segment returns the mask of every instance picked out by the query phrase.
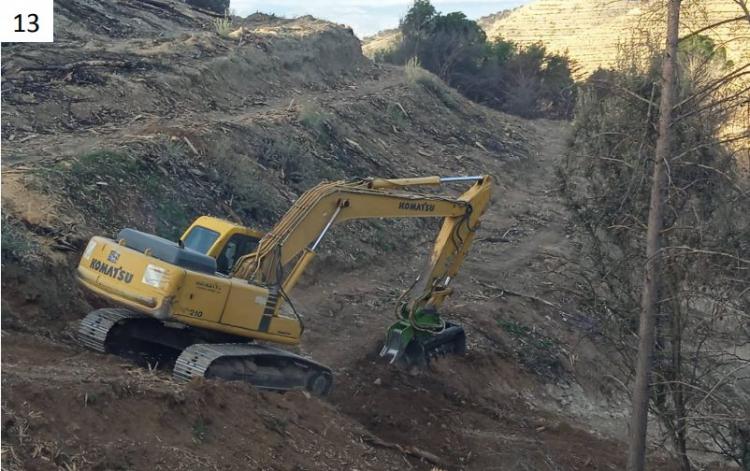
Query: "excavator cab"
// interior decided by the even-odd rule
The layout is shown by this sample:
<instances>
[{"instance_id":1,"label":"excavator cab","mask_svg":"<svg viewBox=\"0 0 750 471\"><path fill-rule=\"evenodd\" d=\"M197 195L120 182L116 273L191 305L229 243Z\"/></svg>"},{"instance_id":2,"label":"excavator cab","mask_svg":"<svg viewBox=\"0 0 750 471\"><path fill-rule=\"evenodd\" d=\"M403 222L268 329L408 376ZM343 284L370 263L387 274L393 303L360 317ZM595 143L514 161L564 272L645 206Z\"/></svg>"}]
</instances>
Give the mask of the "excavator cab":
<instances>
[{"instance_id":1,"label":"excavator cab","mask_svg":"<svg viewBox=\"0 0 750 471\"><path fill-rule=\"evenodd\" d=\"M236 262L239 258L256 250L263 233L222 219L208 216L201 216L195 220L182 236L180 240L182 246L186 249L206 255L216 260L216 272L225 275L229 275Z\"/></svg>"}]
</instances>

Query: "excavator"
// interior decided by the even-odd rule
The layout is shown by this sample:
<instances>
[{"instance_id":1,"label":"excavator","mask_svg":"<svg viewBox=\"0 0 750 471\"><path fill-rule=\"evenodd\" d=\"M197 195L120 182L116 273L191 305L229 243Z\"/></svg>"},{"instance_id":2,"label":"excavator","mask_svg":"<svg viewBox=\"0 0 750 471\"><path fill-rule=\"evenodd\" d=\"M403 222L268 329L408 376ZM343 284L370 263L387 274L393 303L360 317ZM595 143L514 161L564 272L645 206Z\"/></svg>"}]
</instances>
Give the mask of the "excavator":
<instances>
[{"instance_id":1,"label":"excavator","mask_svg":"<svg viewBox=\"0 0 750 471\"><path fill-rule=\"evenodd\" d=\"M405 290L396 303L397 321L387 330L381 356L401 366L425 366L434 356L465 352L465 332L460 326L442 319L437 310L453 290L449 285L458 272L470 248L482 216L490 203L491 177L486 175L453 177L373 178L324 182L303 193L267 234L215 217L202 216L195 220L177 242L128 228L121 230L115 239L95 236L87 243L75 275L82 286L112 306L92 311L81 321L77 337L82 345L99 352L157 358L165 351L172 352L174 379L185 382L197 377L244 381L262 389L282 391L303 390L320 397L328 393L334 381L331 369L304 356L280 347L297 345L304 331L304 322L289 295L314 258L316 251L332 226L349 220L373 218L444 218L427 263L412 285ZM472 185L458 197L408 192L407 187L435 186L464 182Z\"/></svg>"}]
</instances>

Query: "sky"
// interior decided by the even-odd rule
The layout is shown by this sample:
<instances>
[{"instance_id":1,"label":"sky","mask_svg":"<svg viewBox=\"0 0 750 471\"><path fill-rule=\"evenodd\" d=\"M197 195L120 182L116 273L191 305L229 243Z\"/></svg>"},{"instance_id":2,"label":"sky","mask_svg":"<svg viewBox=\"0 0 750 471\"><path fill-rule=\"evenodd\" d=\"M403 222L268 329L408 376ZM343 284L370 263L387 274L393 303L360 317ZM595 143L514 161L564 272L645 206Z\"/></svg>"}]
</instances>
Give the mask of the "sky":
<instances>
[{"instance_id":1,"label":"sky","mask_svg":"<svg viewBox=\"0 0 750 471\"><path fill-rule=\"evenodd\" d=\"M278 0L271 2L263 2L252 0L231 0L230 8L238 15L245 16L256 12L271 13L286 17L294 17L309 14L316 17L351 26L358 37L362 38L386 29L397 27L399 20L406 12L412 4L412 0L382 0L378 1L350 0ZM467 0L462 2L447 0L433 0L432 3L439 12L446 13L454 11L462 11L472 20L483 16L527 3L531 0Z\"/></svg>"}]
</instances>

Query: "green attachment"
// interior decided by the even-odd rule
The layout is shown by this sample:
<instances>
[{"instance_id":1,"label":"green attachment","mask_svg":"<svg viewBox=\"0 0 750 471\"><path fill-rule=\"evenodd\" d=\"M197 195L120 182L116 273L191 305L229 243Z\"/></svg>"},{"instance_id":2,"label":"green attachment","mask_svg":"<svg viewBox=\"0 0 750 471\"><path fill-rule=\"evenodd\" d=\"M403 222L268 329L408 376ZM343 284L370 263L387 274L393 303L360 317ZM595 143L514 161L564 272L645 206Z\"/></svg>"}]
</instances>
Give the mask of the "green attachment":
<instances>
[{"instance_id":1,"label":"green attachment","mask_svg":"<svg viewBox=\"0 0 750 471\"><path fill-rule=\"evenodd\" d=\"M388 329L384 345L380 353L383 357L390 358L390 362L409 366L413 365L424 366L428 364L431 357L439 354L456 353L462 354L465 350L465 335L463 329L459 326L444 322L440 317L435 309L430 307L417 310L411 321L406 312L402 312L403 318L395 323Z\"/></svg>"},{"instance_id":2,"label":"green attachment","mask_svg":"<svg viewBox=\"0 0 750 471\"><path fill-rule=\"evenodd\" d=\"M399 320L388 328L384 345L380 353L382 357L390 358L390 363L394 363L400 359L415 336L415 330L408 321L403 320Z\"/></svg>"},{"instance_id":3,"label":"green attachment","mask_svg":"<svg viewBox=\"0 0 750 471\"><path fill-rule=\"evenodd\" d=\"M418 308L413 317L413 326L417 328L417 330L421 329L432 330L442 330L445 324L434 307ZM404 321L409 322L409 316L405 307L402 313L402 317Z\"/></svg>"}]
</instances>

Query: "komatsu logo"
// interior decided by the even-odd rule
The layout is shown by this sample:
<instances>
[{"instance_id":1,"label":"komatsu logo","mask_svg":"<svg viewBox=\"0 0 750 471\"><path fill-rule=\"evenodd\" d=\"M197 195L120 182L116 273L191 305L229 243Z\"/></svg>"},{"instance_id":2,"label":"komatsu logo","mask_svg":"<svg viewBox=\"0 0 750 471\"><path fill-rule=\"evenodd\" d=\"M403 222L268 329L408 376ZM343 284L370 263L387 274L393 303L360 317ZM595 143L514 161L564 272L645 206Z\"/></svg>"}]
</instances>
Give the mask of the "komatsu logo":
<instances>
[{"instance_id":1,"label":"komatsu logo","mask_svg":"<svg viewBox=\"0 0 750 471\"><path fill-rule=\"evenodd\" d=\"M118 260L120 255L117 251L113 250L109 253L108 257L108 261L114 263L116 263Z\"/></svg>"},{"instance_id":2,"label":"komatsu logo","mask_svg":"<svg viewBox=\"0 0 750 471\"><path fill-rule=\"evenodd\" d=\"M399 203L399 209L427 212L433 212L435 209L435 205L433 204L413 202L411 201L403 201Z\"/></svg>"},{"instance_id":3,"label":"komatsu logo","mask_svg":"<svg viewBox=\"0 0 750 471\"><path fill-rule=\"evenodd\" d=\"M90 264L90 268L103 274L119 281L123 281L126 283L131 283L133 278L133 274L124 270L120 267L108 264L96 259L92 259Z\"/></svg>"}]
</instances>

